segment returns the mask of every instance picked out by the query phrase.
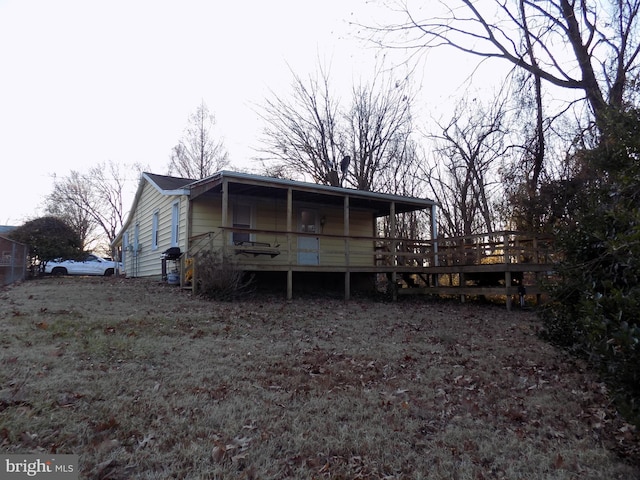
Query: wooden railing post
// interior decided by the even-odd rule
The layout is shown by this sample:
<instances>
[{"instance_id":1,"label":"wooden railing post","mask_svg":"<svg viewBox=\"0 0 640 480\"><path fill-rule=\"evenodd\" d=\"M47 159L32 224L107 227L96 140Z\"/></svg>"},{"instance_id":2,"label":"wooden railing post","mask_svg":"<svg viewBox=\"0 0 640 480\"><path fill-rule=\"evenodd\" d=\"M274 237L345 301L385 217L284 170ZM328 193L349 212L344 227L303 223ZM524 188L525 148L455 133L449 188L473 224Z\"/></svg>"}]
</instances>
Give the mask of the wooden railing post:
<instances>
[{"instance_id":1,"label":"wooden railing post","mask_svg":"<svg viewBox=\"0 0 640 480\"><path fill-rule=\"evenodd\" d=\"M395 202L392 201L390 204L390 215L389 224L391 243L391 258L392 270L391 274L392 288L392 297L395 302L397 299L397 273L396 269L397 265L397 248L396 229L395 206Z\"/></svg>"},{"instance_id":2,"label":"wooden railing post","mask_svg":"<svg viewBox=\"0 0 640 480\"><path fill-rule=\"evenodd\" d=\"M436 205L432 205L431 210L431 231L432 247L432 251L434 258L434 266L439 266L438 245L438 235L437 224Z\"/></svg>"},{"instance_id":3,"label":"wooden railing post","mask_svg":"<svg viewBox=\"0 0 640 480\"><path fill-rule=\"evenodd\" d=\"M504 263L507 264L511 263L510 258L510 244L509 246L510 240L508 234L509 233L504 232L503 235Z\"/></svg>"}]
</instances>

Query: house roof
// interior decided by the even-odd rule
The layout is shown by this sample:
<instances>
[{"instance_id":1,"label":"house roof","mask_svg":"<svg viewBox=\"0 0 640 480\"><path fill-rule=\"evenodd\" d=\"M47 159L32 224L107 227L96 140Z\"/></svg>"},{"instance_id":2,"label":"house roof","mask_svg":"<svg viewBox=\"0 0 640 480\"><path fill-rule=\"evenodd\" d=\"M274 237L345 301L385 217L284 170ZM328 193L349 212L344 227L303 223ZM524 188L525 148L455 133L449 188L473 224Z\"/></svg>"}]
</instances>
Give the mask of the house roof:
<instances>
[{"instance_id":1,"label":"house roof","mask_svg":"<svg viewBox=\"0 0 640 480\"><path fill-rule=\"evenodd\" d=\"M0 234L4 234L8 233L17 228L16 226L0 225Z\"/></svg>"},{"instance_id":2,"label":"house roof","mask_svg":"<svg viewBox=\"0 0 640 480\"><path fill-rule=\"evenodd\" d=\"M26 245L26 244L19 242L9 237L2 233L0 233L0 239L5 240L3 241L19 245Z\"/></svg>"},{"instance_id":3,"label":"house roof","mask_svg":"<svg viewBox=\"0 0 640 480\"><path fill-rule=\"evenodd\" d=\"M356 208L365 208L374 210L378 216L389 215L392 202L397 213L408 212L430 208L438 203L430 199L411 197L330 186L250 174L226 171L221 171L207 178L196 181L189 185L191 201L202 195L220 194L225 179L228 185L229 193L250 196L266 196L272 198L286 198L288 189L293 191L294 200L338 205L342 205L345 197L349 196L350 206Z\"/></svg>"},{"instance_id":4,"label":"house roof","mask_svg":"<svg viewBox=\"0 0 640 480\"><path fill-rule=\"evenodd\" d=\"M170 176L161 175L145 172L142 175L148 179L157 189L163 192L168 192L185 189L190 184L197 180Z\"/></svg>"},{"instance_id":5,"label":"house roof","mask_svg":"<svg viewBox=\"0 0 640 480\"><path fill-rule=\"evenodd\" d=\"M143 191L145 182L149 183L160 193L164 195L189 195L188 185L196 180L155 174L147 172L143 172L140 179L139 183L131 208L125 221L120 231L112 242L112 246L120 241L124 232L128 227L134 217L137 206Z\"/></svg>"}]
</instances>

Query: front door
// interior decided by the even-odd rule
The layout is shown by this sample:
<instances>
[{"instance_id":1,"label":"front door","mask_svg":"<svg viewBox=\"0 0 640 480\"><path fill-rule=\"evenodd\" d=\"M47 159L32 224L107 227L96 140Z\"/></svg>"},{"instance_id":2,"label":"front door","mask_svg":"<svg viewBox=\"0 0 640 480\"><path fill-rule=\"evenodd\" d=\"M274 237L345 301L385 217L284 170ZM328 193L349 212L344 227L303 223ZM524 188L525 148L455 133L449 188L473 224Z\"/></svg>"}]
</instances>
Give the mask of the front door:
<instances>
[{"instance_id":1,"label":"front door","mask_svg":"<svg viewBox=\"0 0 640 480\"><path fill-rule=\"evenodd\" d=\"M318 216L317 211L309 209L302 209L299 214L299 226L298 231L307 235L298 235L298 265L319 265L319 239L316 235L318 231Z\"/></svg>"}]
</instances>

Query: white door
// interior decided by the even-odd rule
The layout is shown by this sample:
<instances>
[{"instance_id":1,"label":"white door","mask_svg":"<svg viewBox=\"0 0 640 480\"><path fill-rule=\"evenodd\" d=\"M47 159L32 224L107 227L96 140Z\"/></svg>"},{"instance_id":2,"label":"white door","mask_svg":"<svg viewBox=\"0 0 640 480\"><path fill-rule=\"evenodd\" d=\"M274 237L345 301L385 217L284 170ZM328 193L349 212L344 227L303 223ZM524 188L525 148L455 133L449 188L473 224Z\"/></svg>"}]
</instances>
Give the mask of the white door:
<instances>
[{"instance_id":1,"label":"white door","mask_svg":"<svg viewBox=\"0 0 640 480\"><path fill-rule=\"evenodd\" d=\"M298 238L298 265L319 265L319 237L312 235L300 235ZM318 230L318 216L317 211L308 209L302 209L299 215L299 232L309 234L317 234Z\"/></svg>"}]
</instances>

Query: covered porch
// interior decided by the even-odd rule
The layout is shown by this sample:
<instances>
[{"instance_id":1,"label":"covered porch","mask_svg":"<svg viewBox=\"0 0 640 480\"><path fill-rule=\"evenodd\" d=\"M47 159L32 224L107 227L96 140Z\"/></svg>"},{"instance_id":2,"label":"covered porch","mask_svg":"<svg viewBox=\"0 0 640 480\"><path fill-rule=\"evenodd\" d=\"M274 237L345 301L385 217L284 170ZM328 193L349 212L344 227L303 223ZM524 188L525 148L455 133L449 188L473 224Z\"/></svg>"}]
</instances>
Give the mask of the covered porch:
<instances>
[{"instance_id":1,"label":"covered porch","mask_svg":"<svg viewBox=\"0 0 640 480\"><path fill-rule=\"evenodd\" d=\"M436 203L431 200L370 192L229 172L222 173L191 185L188 248L182 258L182 284L197 288L197 266L193 259L202 251L216 251L246 272L286 272L286 298L293 298L294 272L339 273L344 277L344 297L351 297L351 277L352 273L388 274L394 283L398 273L424 267L438 259L425 254L437 252ZM422 228L418 235L426 238L407 238L397 233L405 215L421 213Z\"/></svg>"},{"instance_id":2,"label":"covered porch","mask_svg":"<svg viewBox=\"0 0 640 480\"><path fill-rule=\"evenodd\" d=\"M344 274L344 297L351 298L351 274L370 274L380 282L386 282L393 296L419 294L457 296L464 302L467 297L482 296L501 296L505 298L507 309L511 308L513 299L525 295L534 298L539 304L543 291L540 283L553 274L557 260L552 238L520 232L504 231L478 235L424 240L411 238L380 236L351 236L326 234L320 235L327 247L318 251L321 256L343 258L342 263L306 265L295 259L308 254L308 250L299 248L297 238L307 236L294 232L240 229L228 227L192 238L194 250L223 250L229 257L237 260L237 265L245 271L287 272L287 298L292 298L294 272L339 273ZM247 243L221 245L221 238L235 232L259 234L265 238L274 237L284 238L285 242L273 244Z\"/></svg>"}]
</instances>

